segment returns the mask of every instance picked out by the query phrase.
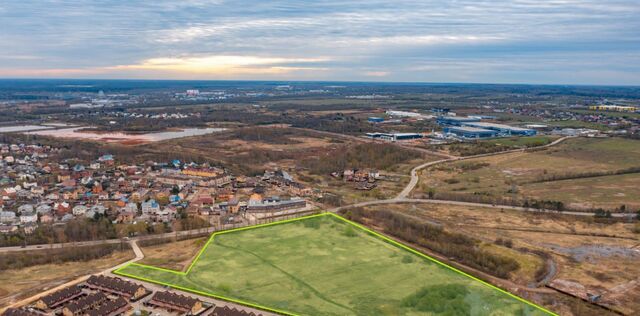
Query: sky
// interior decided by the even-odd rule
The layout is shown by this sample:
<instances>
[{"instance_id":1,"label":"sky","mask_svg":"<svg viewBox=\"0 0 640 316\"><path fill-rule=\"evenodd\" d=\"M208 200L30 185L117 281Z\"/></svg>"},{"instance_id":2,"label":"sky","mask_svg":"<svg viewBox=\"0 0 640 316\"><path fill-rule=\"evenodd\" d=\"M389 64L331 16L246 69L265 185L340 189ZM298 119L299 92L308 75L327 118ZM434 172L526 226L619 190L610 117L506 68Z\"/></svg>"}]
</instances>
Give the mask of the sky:
<instances>
[{"instance_id":1,"label":"sky","mask_svg":"<svg viewBox=\"0 0 640 316\"><path fill-rule=\"evenodd\" d=\"M297 80L565 84L640 85L640 0L523 0L509 1L419 0L415 1L395 0L338 1L264 0L238 1L216 0L156 0L152 1L124 0L1 0L0 5L0 78L202 79L227 80Z\"/></svg>"}]
</instances>

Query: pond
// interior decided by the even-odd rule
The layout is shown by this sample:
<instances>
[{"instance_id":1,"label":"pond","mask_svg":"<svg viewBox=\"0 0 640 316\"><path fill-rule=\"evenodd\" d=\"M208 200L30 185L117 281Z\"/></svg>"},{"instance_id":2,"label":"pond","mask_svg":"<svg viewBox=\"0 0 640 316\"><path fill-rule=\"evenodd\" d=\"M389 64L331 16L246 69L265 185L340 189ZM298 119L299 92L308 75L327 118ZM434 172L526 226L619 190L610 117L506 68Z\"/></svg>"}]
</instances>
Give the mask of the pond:
<instances>
[{"instance_id":1,"label":"pond","mask_svg":"<svg viewBox=\"0 0 640 316\"><path fill-rule=\"evenodd\" d=\"M97 132L86 130L89 127L75 127L71 128L67 128L51 130L40 130L28 132L26 134L57 137L62 138L68 138L92 140L108 142L117 142L130 144L162 141L171 139L194 136L204 135L219 132L225 130L224 128L188 128L179 130L141 134L129 134L121 132Z\"/></svg>"},{"instance_id":2,"label":"pond","mask_svg":"<svg viewBox=\"0 0 640 316\"><path fill-rule=\"evenodd\" d=\"M54 127L50 126L30 125L18 125L16 126L6 126L0 127L0 133L19 132L23 132L41 130L51 129Z\"/></svg>"}]
</instances>

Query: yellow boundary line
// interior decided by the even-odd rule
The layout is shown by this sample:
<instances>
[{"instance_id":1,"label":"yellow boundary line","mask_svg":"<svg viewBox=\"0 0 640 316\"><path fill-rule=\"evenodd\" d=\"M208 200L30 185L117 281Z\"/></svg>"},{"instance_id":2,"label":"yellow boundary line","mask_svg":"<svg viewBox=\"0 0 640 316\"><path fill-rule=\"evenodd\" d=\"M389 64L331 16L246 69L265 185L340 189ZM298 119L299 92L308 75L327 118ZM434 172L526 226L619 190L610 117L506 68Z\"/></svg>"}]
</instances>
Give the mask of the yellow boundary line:
<instances>
[{"instance_id":1,"label":"yellow boundary line","mask_svg":"<svg viewBox=\"0 0 640 316\"><path fill-rule=\"evenodd\" d=\"M213 240L216 235L283 224L317 217L330 216L337 219L354 226L367 233L397 247L412 253L476 281L490 288L498 291L525 304L540 310L550 315L559 316L559 315L541 306L529 301L460 270L422 253L412 248L354 222L333 213L323 213L270 223L255 225L223 231L213 233L205 245L201 249L196 257L189 266L186 272L139 264L134 262L119 268L112 272L115 274L165 286L201 295L219 299L263 310L286 315L296 316L296 314L289 312L227 297L180 286L164 282L129 274L121 271L132 265L141 267L170 273L182 276L186 276L197 262L202 254Z\"/></svg>"}]
</instances>

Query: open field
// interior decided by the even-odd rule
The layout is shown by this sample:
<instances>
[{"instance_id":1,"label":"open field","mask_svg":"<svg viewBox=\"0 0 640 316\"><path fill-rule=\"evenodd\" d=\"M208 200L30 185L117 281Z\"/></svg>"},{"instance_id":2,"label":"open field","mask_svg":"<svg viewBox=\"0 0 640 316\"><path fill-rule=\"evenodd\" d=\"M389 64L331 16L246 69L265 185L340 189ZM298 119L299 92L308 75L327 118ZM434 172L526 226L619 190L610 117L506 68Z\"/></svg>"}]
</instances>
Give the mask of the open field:
<instances>
[{"instance_id":1,"label":"open field","mask_svg":"<svg viewBox=\"0 0 640 316\"><path fill-rule=\"evenodd\" d=\"M138 263L169 269L182 271L189 265L206 242L206 238L198 238L172 242L170 242L157 245L147 246L142 246L141 249L146 256Z\"/></svg>"},{"instance_id":2,"label":"open field","mask_svg":"<svg viewBox=\"0 0 640 316\"><path fill-rule=\"evenodd\" d=\"M19 299L28 297L32 295L72 280L81 276L90 274L102 271L117 264L124 262L133 258L134 256L132 251L118 251L109 256L84 262L69 262L58 264L47 264L39 265L18 269L9 269L0 271L0 307L6 306Z\"/></svg>"},{"instance_id":3,"label":"open field","mask_svg":"<svg viewBox=\"0 0 640 316\"><path fill-rule=\"evenodd\" d=\"M634 118L640 118L640 113L628 112L605 111L590 110L572 110L572 112L583 114L600 115L615 117Z\"/></svg>"},{"instance_id":4,"label":"open field","mask_svg":"<svg viewBox=\"0 0 640 316\"><path fill-rule=\"evenodd\" d=\"M479 247L503 254L518 261L520 267L518 271L511 273L509 280L525 287L535 283L541 277L536 277L537 271L544 267L540 252L546 254L554 263L557 271L544 270L544 274L552 276L549 280L551 285L568 281L584 286L584 291L575 290L577 295L586 292L603 295L602 302L607 306L628 314L640 312L640 291L636 281L640 273L640 267L636 264L640 257L640 235L634 231L634 223L613 223L599 222L590 218L578 218L553 214L539 214L487 208L472 208L459 206L423 205L387 205L366 208L373 211L383 210L406 215L443 226L445 230L458 232L482 241ZM578 313L575 307L565 306L558 301L547 298L536 301L556 311L563 311L562 315L603 315L596 313L590 314ZM509 247L503 245L508 241Z\"/></svg>"},{"instance_id":5,"label":"open field","mask_svg":"<svg viewBox=\"0 0 640 316\"><path fill-rule=\"evenodd\" d=\"M116 273L162 283L185 289L229 298L301 315L430 315L444 313L482 315L510 315L524 313L528 315L545 315L545 312L431 260L351 224L334 215L322 215L273 225L216 234L187 272L183 273L134 264L121 268Z\"/></svg>"},{"instance_id":6,"label":"open field","mask_svg":"<svg viewBox=\"0 0 640 316\"><path fill-rule=\"evenodd\" d=\"M252 173L263 172L266 167L293 168L298 161L324 153L333 151L348 145L346 141L315 133L294 129L274 127L251 127L249 128L241 128L220 133L193 137L174 141L170 141L154 144L150 147L153 151L178 152L195 156L203 156L222 163L231 168L243 173Z\"/></svg>"},{"instance_id":7,"label":"open field","mask_svg":"<svg viewBox=\"0 0 640 316\"><path fill-rule=\"evenodd\" d=\"M599 130L603 131L611 129L607 125L599 123L581 121L577 120L557 120L555 121L551 121L542 123L550 126L560 128L583 128Z\"/></svg>"},{"instance_id":8,"label":"open field","mask_svg":"<svg viewBox=\"0 0 640 316\"><path fill-rule=\"evenodd\" d=\"M640 141L618 138L595 139L591 138L579 138L568 140L560 145L540 151L522 152L467 160L435 166L422 172L420 187L414 194L419 197L429 190L433 190L437 193L452 193L460 195L472 195L490 198L509 198L518 200L531 199L561 201L566 206L573 208L595 208L600 207L612 209L624 204L628 207L639 208L640 202L636 184L640 176L636 173L621 175L606 175L591 177L581 177L581 174L592 172L613 172L630 168L640 167ZM552 177L565 177L566 180L553 180Z\"/></svg>"},{"instance_id":9,"label":"open field","mask_svg":"<svg viewBox=\"0 0 640 316\"><path fill-rule=\"evenodd\" d=\"M481 140L476 142L458 143L449 145L437 146L449 153L461 156L467 156L504 151L521 148L536 147L546 145L559 138L558 136L554 136L540 135L542 136L518 137L509 137L486 140Z\"/></svg>"}]
</instances>

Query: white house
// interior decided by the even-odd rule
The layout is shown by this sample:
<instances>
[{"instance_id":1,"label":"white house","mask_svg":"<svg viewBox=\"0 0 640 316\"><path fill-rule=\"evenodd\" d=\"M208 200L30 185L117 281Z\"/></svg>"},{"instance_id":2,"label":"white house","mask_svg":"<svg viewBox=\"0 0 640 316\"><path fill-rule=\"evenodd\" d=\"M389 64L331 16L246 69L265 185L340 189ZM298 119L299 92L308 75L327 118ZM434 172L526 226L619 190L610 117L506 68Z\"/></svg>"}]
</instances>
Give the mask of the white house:
<instances>
[{"instance_id":1,"label":"white house","mask_svg":"<svg viewBox=\"0 0 640 316\"><path fill-rule=\"evenodd\" d=\"M155 220L160 222L168 222L172 220L175 216L176 212L176 210L168 207L163 208L165 209L160 210L155 213Z\"/></svg>"},{"instance_id":2,"label":"white house","mask_svg":"<svg viewBox=\"0 0 640 316\"><path fill-rule=\"evenodd\" d=\"M72 212L74 216L81 216L85 214L87 212L88 208L84 205L77 205L73 207Z\"/></svg>"},{"instance_id":3,"label":"white house","mask_svg":"<svg viewBox=\"0 0 640 316\"><path fill-rule=\"evenodd\" d=\"M96 204L90 208L90 211L94 213L95 214L101 214L101 215L105 214L106 210L106 208L101 204Z\"/></svg>"},{"instance_id":4,"label":"white house","mask_svg":"<svg viewBox=\"0 0 640 316\"><path fill-rule=\"evenodd\" d=\"M20 216L20 222L23 224L32 223L36 223L38 219L37 213L33 212L29 212L31 213L22 213Z\"/></svg>"},{"instance_id":5,"label":"white house","mask_svg":"<svg viewBox=\"0 0 640 316\"><path fill-rule=\"evenodd\" d=\"M0 211L0 223L13 223L16 219L16 215L14 212L8 211Z\"/></svg>"},{"instance_id":6,"label":"white house","mask_svg":"<svg viewBox=\"0 0 640 316\"><path fill-rule=\"evenodd\" d=\"M153 199L150 200L141 204L142 213L145 214L154 214L160 211L160 205Z\"/></svg>"},{"instance_id":7,"label":"white house","mask_svg":"<svg viewBox=\"0 0 640 316\"><path fill-rule=\"evenodd\" d=\"M41 204L36 207L36 212L39 214L50 214L52 210L52 208L50 205L46 204Z\"/></svg>"},{"instance_id":8,"label":"white house","mask_svg":"<svg viewBox=\"0 0 640 316\"><path fill-rule=\"evenodd\" d=\"M137 203L130 202L129 204L128 202L124 208L124 210L128 212L137 213L138 209Z\"/></svg>"},{"instance_id":9,"label":"white house","mask_svg":"<svg viewBox=\"0 0 640 316\"><path fill-rule=\"evenodd\" d=\"M26 205L20 205L22 206L18 207L18 213L22 214L25 213L32 213L34 212L34 208L33 205L29 204L24 204Z\"/></svg>"}]
</instances>

